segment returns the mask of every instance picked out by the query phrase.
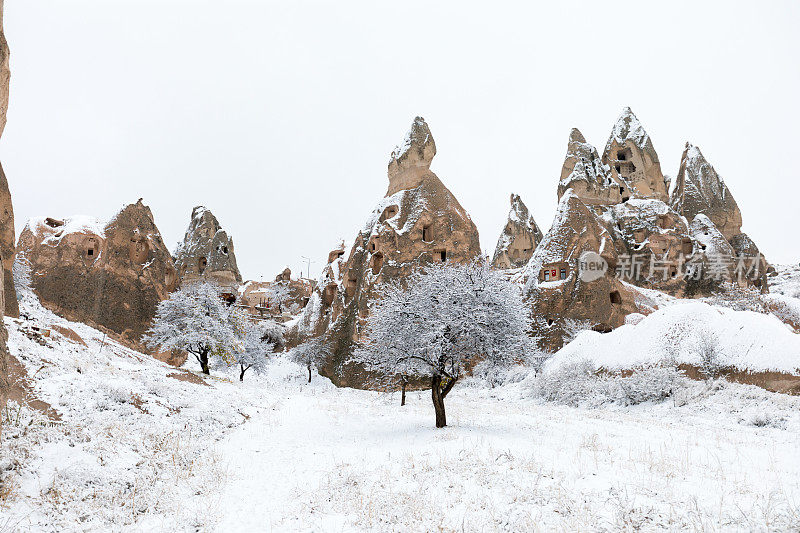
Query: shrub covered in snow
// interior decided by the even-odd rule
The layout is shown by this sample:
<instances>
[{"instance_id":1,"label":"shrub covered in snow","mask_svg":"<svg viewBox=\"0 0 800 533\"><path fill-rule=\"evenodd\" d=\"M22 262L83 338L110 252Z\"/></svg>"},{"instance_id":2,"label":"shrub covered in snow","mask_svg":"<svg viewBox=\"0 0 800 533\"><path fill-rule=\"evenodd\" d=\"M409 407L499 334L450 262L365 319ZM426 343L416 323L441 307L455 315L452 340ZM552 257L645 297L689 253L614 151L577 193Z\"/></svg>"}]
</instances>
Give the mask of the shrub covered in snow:
<instances>
[{"instance_id":1,"label":"shrub covered in snow","mask_svg":"<svg viewBox=\"0 0 800 533\"><path fill-rule=\"evenodd\" d=\"M596 371L592 363L585 360L553 368L530 378L528 382L532 395L547 401L573 406L593 407L609 404L628 406L641 404L647 402L659 402L671 397L679 387L684 387L687 379L675 367L652 367L640 369L628 375L608 374Z\"/></svg>"}]
</instances>

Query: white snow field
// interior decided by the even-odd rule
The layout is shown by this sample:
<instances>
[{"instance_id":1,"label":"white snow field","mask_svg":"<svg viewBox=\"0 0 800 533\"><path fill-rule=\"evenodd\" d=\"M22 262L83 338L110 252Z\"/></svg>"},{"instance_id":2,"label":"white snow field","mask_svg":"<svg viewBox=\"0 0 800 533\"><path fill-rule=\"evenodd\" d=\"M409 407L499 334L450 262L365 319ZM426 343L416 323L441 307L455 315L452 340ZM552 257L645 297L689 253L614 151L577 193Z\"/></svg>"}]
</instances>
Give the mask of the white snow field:
<instances>
[{"instance_id":1,"label":"white snow field","mask_svg":"<svg viewBox=\"0 0 800 533\"><path fill-rule=\"evenodd\" d=\"M11 353L26 367L34 393L61 414L58 422L14 403L5 411L0 457L0 531L622 531L647 530L740 531L800 531L800 398L719 381L699 382L678 378L666 399L630 405L599 395L577 408L542 399L536 376L518 373L515 382L493 388L474 378L457 385L446 401L449 427L436 431L430 392L411 392L406 407L399 406L399 395L336 388L319 375L308 386L304 369L276 355L264 376L247 375L241 384L234 369L197 383L169 377L188 374L106 340L100 331L61 319L26 297L21 304L30 321L6 319ZM71 328L85 340L87 348L56 334L42 340L29 332L32 324L47 328L56 323ZM196 372L193 358L185 368Z\"/></svg>"}]
</instances>

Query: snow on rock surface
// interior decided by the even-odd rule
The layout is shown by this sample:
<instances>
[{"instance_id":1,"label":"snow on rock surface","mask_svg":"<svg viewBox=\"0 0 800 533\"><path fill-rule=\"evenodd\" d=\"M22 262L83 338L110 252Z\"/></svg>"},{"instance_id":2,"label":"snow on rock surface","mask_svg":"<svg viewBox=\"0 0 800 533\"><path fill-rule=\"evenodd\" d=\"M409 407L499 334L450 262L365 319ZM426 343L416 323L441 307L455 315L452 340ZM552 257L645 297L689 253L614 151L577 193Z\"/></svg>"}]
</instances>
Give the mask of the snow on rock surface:
<instances>
[{"instance_id":1,"label":"snow on rock surface","mask_svg":"<svg viewBox=\"0 0 800 533\"><path fill-rule=\"evenodd\" d=\"M664 363L674 358L676 363L701 366L697 340L711 332L716 337L719 361L721 365L754 372L778 372L800 376L800 337L774 316L750 311L740 311L714 306L698 301L677 301L649 315L634 325L625 325L607 334L586 331L554 355L547 365L549 369L584 360L590 361L595 367L610 370L623 370Z\"/></svg>"},{"instance_id":2,"label":"snow on rock surface","mask_svg":"<svg viewBox=\"0 0 800 533\"><path fill-rule=\"evenodd\" d=\"M689 143L686 143L671 200L672 206L676 211L690 220L701 213L709 217L714 224L728 240L741 233L742 215L736 202L723 180L703 155L699 148Z\"/></svg>"},{"instance_id":3,"label":"snow on rock surface","mask_svg":"<svg viewBox=\"0 0 800 533\"><path fill-rule=\"evenodd\" d=\"M189 226L185 233L184 240L179 244L175 253L175 266L178 270L183 281L192 281L200 279L209 280L229 289L237 289L242 280L236 261L233 239L227 234L211 211L203 206L198 206L193 209Z\"/></svg>"},{"instance_id":4,"label":"snow on rock surface","mask_svg":"<svg viewBox=\"0 0 800 533\"><path fill-rule=\"evenodd\" d=\"M610 152L613 142L623 146L629 140L635 143L640 149L645 150L652 154L656 153L654 149L650 138L639 120L629 107L625 106L614 125L606 145L605 152Z\"/></svg>"},{"instance_id":5,"label":"snow on rock surface","mask_svg":"<svg viewBox=\"0 0 800 533\"><path fill-rule=\"evenodd\" d=\"M528 208L522 201L520 196L512 193L510 201L511 207L506 225L500 235L492 261L492 265L496 268L510 269L523 267L530 259L543 236L542 232L529 212Z\"/></svg>"},{"instance_id":6,"label":"snow on rock surface","mask_svg":"<svg viewBox=\"0 0 800 533\"><path fill-rule=\"evenodd\" d=\"M650 137L629 107L625 107L615 123L606 145L602 158L603 163L609 165L613 177L626 185L625 197L653 198L664 201L668 201L669 181L662 173L659 160Z\"/></svg>"}]
</instances>

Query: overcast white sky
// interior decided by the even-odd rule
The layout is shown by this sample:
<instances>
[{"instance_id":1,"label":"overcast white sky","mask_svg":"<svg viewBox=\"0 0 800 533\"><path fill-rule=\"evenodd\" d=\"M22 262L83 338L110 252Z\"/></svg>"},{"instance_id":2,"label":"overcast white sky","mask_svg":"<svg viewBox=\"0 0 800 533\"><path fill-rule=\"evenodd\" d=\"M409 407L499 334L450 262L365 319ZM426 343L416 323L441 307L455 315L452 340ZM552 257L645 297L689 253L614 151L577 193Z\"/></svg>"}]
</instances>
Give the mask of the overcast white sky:
<instances>
[{"instance_id":1,"label":"overcast white sky","mask_svg":"<svg viewBox=\"0 0 800 533\"><path fill-rule=\"evenodd\" d=\"M0 156L12 190L18 234L30 216L85 214L108 218L124 204L145 198L170 249L183 237L193 205L206 204L235 239L237 259L245 279L271 278L287 264L297 273L305 255L311 257L314 277L338 238L352 239L387 188L386 166L391 149L401 141L415 114L427 118L439 150L432 167L477 222L483 248L491 253L507 216L510 192L520 193L542 228L549 228L556 205L556 189L570 128L577 126L600 151L622 106L631 106L651 136L665 172L675 177L685 140L697 144L729 185L743 212L744 228L773 262L800 261L800 240L797 236L800 177L796 135L800 117L800 2L665 2L657 9L649 3L563 2L347 2L180 0L7 0L5 22L12 55L12 95L7 128L0 144Z\"/></svg>"}]
</instances>

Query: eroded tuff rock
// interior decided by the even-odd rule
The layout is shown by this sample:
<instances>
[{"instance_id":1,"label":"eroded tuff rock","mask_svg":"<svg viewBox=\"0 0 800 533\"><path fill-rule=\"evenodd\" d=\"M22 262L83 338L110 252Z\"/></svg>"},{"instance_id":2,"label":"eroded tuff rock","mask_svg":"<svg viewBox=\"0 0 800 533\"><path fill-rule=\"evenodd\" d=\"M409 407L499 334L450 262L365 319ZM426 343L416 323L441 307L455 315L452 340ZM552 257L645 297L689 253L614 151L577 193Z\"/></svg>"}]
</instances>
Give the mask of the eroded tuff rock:
<instances>
[{"instance_id":1,"label":"eroded tuff rock","mask_svg":"<svg viewBox=\"0 0 800 533\"><path fill-rule=\"evenodd\" d=\"M492 267L503 269L513 269L522 267L529 261L536 247L543 238L543 234L526 206L522 201L519 195L511 194L511 207L506 225L498 241L492 261Z\"/></svg>"},{"instance_id":2,"label":"eroded tuff rock","mask_svg":"<svg viewBox=\"0 0 800 533\"><path fill-rule=\"evenodd\" d=\"M226 289L231 289L235 293L242 281L242 277L238 269L235 256L233 241L221 227L217 219L211 211L202 206L193 208L190 224L185 234L183 242L179 244L175 256L175 265L183 282L197 281L201 279L213 282Z\"/></svg>"},{"instance_id":3,"label":"eroded tuff rock","mask_svg":"<svg viewBox=\"0 0 800 533\"><path fill-rule=\"evenodd\" d=\"M645 297L619 280L615 276L620 251L615 247L615 240L604 224L580 199L574 192L568 190L562 197L552 226L543 239L522 274L525 281L525 294L534 311L533 333L539 338L542 349L555 350L561 347L568 338L573 323L581 323L583 327L606 332L624 324L626 315L634 312L649 313L654 307ZM597 252L608 267L597 279L587 280L580 275L579 261L585 252Z\"/></svg>"},{"instance_id":4,"label":"eroded tuff rock","mask_svg":"<svg viewBox=\"0 0 800 533\"><path fill-rule=\"evenodd\" d=\"M650 138L637 118L629 107L625 107L615 123L605 148L602 158L602 162L610 167L612 176L625 184L625 189L622 195L624 200L626 196L639 198L660 200L665 202L669 201L669 183L662 173L659 160Z\"/></svg>"},{"instance_id":5,"label":"eroded tuff rock","mask_svg":"<svg viewBox=\"0 0 800 533\"><path fill-rule=\"evenodd\" d=\"M11 267L13 263L13 250L9 259L7 247L9 236L12 250L14 246L13 212L10 195L6 178L0 166L0 261L3 265L0 269L0 276L4 292L0 296L0 412L5 408L10 385L9 380L9 356L6 343L8 336L2 318L7 313L12 314L16 306L16 296L13 292L13 281L11 277ZM5 127L8 106L10 73L9 64L9 50L3 29L3 17L4 1L0 0L0 137ZM11 287L12 295L8 296L6 287ZM2 431L0 422L0 434Z\"/></svg>"},{"instance_id":6,"label":"eroded tuff rock","mask_svg":"<svg viewBox=\"0 0 800 533\"><path fill-rule=\"evenodd\" d=\"M627 185L617 177L613 176L608 165L603 163L595 147L586 141L584 137L578 129L573 128L570 133L566 157L562 169L557 191L559 202L567 190L571 189L586 205L605 205L616 204L628 199Z\"/></svg>"},{"instance_id":7,"label":"eroded tuff rock","mask_svg":"<svg viewBox=\"0 0 800 533\"><path fill-rule=\"evenodd\" d=\"M300 327L307 332L319 331L324 324L328 324L324 334L333 354L320 371L338 385L365 387L372 385L373 376L368 375L359 367L346 362L354 346L362 340L364 319L368 316L369 306L376 296L376 287L382 282L401 280L409 275L413 269L425 263L451 261L460 262L473 260L481 255L477 228L470 217L452 194L429 168L436 150L429 127L421 117L416 117L402 145L393 152L388 166L389 188L386 197L378 204L357 236L344 263L338 258L329 263L325 279L320 281L300 322Z\"/></svg>"},{"instance_id":8,"label":"eroded tuff rock","mask_svg":"<svg viewBox=\"0 0 800 533\"><path fill-rule=\"evenodd\" d=\"M70 320L83 322L113 333L122 341L139 349L142 335L149 327L158 303L178 286L178 275L170 255L155 224L151 210L140 201L125 207L106 224L89 217L73 217L62 220L51 218L36 218L30 220L20 235L18 253L31 264L32 286L44 306Z\"/></svg>"},{"instance_id":9,"label":"eroded tuff rock","mask_svg":"<svg viewBox=\"0 0 800 533\"><path fill-rule=\"evenodd\" d=\"M691 221L699 214L707 216L733 248L735 257L745 257L755 265L759 274L774 271L750 237L741 231L742 215L737 203L721 177L696 146L686 143L671 201L672 207ZM766 284L757 279L755 285L767 290Z\"/></svg>"},{"instance_id":10,"label":"eroded tuff rock","mask_svg":"<svg viewBox=\"0 0 800 533\"><path fill-rule=\"evenodd\" d=\"M4 0L0 0L0 136L2 136L7 120L7 113L9 102L10 74L9 60L10 56L9 47L3 31L4 25L3 15L4 7Z\"/></svg>"},{"instance_id":11,"label":"eroded tuff rock","mask_svg":"<svg viewBox=\"0 0 800 533\"><path fill-rule=\"evenodd\" d=\"M16 294L14 287L12 271L16 251L15 242L15 231L13 206L8 183L1 164L0 167L0 260L3 272L3 293L5 316L19 317L19 309Z\"/></svg>"},{"instance_id":12,"label":"eroded tuff rock","mask_svg":"<svg viewBox=\"0 0 800 533\"><path fill-rule=\"evenodd\" d=\"M689 220L700 214L705 214L728 240L741 233L742 216L737 203L722 179L704 157L699 148L687 143L681 159L680 167L671 201L673 208Z\"/></svg>"},{"instance_id":13,"label":"eroded tuff rock","mask_svg":"<svg viewBox=\"0 0 800 533\"><path fill-rule=\"evenodd\" d=\"M660 290L676 296L682 296L687 288L684 277L685 265L692 257L695 246L685 219L660 200L634 198L626 202L606 207L600 214L600 219L605 222L614 239L615 245L628 259L622 275L624 280L640 287Z\"/></svg>"},{"instance_id":14,"label":"eroded tuff rock","mask_svg":"<svg viewBox=\"0 0 800 533\"><path fill-rule=\"evenodd\" d=\"M329 252L326 264L309 298L309 302L305 308L296 327L290 329L287 341L291 346L305 339L324 335L330 326L332 305L342 285L343 275L347 261L345 255L348 248L342 241L338 246Z\"/></svg>"}]
</instances>

